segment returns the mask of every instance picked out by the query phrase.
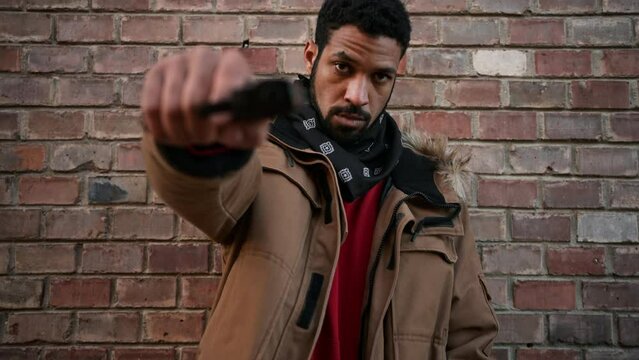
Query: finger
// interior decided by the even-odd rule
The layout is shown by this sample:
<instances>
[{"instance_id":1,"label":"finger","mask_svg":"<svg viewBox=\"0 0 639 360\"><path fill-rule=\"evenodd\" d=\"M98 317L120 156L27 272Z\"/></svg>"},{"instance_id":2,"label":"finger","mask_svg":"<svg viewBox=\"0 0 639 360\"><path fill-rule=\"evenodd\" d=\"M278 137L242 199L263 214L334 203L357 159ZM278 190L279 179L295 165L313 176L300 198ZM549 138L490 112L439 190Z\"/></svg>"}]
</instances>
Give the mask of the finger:
<instances>
[{"instance_id":1,"label":"finger","mask_svg":"<svg viewBox=\"0 0 639 360\"><path fill-rule=\"evenodd\" d=\"M162 93L162 100L160 110L161 122L167 136L167 140L174 145L188 145L182 110L180 104L186 73L186 66L184 56L176 56L168 61L164 74L164 81Z\"/></svg>"},{"instance_id":2,"label":"finger","mask_svg":"<svg viewBox=\"0 0 639 360\"><path fill-rule=\"evenodd\" d=\"M224 52L220 58L213 76L213 84L216 84L211 90L209 100L216 102L228 98L233 92L246 85L252 78L252 73L249 67L248 63L244 57L238 50L232 49Z\"/></svg>"},{"instance_id":3,"label":"finger","mask_svg":"<svg viewBox=\"0 0 639 360\"><path fill-rule=\"evenodd\" d=\"M182 112L184 116L185 127L187 134L193 143L203 145L215 140L216 134L215 127L219 125L213 123L199 117L198 108L207 102L211 89L211 81L218 59L214 51L204 47L198 47L188 55L188 73L181 99Z\"/></svg>"},{"instance_id":4,"label":"finger","mask_svg":"<svg viewBox=\"0 0 639 360\"><path fill-rule=\"evenodd\" d=\"M151 133L156 140L160 141L164 140L165 135L160 122L160 107L162 92L162 85L163 81L162 70L162 64L158 64L149 70L145 77L141 97L141 105L143 113L143 124Z\"/></svg>"}]
</instances>

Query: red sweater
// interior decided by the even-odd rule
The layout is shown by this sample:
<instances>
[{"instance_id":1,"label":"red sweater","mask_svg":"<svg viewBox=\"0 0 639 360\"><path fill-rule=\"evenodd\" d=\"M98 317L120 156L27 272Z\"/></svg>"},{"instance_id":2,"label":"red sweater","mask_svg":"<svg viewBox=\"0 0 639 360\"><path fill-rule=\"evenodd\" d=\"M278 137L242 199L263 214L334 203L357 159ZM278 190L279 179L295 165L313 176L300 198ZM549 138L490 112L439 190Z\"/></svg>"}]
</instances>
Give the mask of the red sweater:
<instances>
[{"instance_id":1,"label":"red sweater","mask_svg":"<svg viewBox=\"0 0 639 360\"><path fill-rule=\"evenodd\" d=\"M312 360L349 360L358 359L361 321L361 316L367 279L367 272L371 251L373 233L377 218L379 203L384 182L382 181L373 187L364 195L350 203L345 203L345 210L348 223L349 234L341 247L337 267L329 297L326 313L319 338L313 352Z\"/></svg>"}]
</instances>

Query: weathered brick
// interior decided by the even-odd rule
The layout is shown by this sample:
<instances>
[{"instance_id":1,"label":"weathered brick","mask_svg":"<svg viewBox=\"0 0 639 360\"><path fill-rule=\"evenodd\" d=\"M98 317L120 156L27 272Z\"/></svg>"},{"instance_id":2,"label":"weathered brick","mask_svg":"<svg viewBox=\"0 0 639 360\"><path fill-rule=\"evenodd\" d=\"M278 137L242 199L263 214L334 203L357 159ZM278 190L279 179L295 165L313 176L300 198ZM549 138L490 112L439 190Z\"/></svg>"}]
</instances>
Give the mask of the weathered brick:
<instances>
[{"instance_id":1,"label":"weathered brick","mask_svg":"<svg viewBox=\"0 0 639 360\"><path fill-rule=\"evenodd\" d=\"M254 73L261 74L271 74L277 72L277 48L245 48L240 50L240 52L247 60L250 68Z\"/></svg>"},{"instance_id":2,"label":"weathered brick","mask_svg":"<svg viewBox=\"0 0 639 360\"><path fill-rule=\"evenodd\" d=\"M294 10L311 11L318 12L324 0L280 0L280 10Z\"/></svg>"},{"instance_id":3,"label":"weathered brick","mask_svg":"<svg viewBox=\"0 0 639 360\"><path fill-rule=\"evenodd\" d=\"M29 48L26 52L27 68L30 72L63 72L72 73L85 72L89 69L87 65L89 54L87 48L75 47L49 46Z\"/></svg>"},{"instance_id":4,"label":"weathered brick","mask_svg":"<svg viewBox=\"0 0 639 360\"><path fill-rule=\"evenodd\" d=\"M209 11L213 10L213 6L210 1L206 0L177 0L179 1L171 0L158 0L156 4L156 9L164 11L173 11L182 10L191 12L200 11Z\"/></svg>"},{"instance_id":5,"label":"weathered brick","mask_svg":"<svg viewBox=\"0 0 639 360\"><path fill-rule=\"evenodd\" d=\"M566 91L567 87L565 83L548 81L511 81L508 83L510 95L510 107L517 107L552 108L563 108L566 104Z\"/></svg>"},{"instance_id":6,"label":"weathered brick","mask_svg":"<svg viewBox=\"0 0 639 360\"><path fill-rule=\"evenodd\" d=\"M622 108L630 108L630 90L629 83L625 81L590 80L584 81L576 81L572 82L571 87L572 98L571 105L574 108L599 108L603 109ZM608 94L603 97L602 94Z\"/></svg>"},{"instance_id":7,"label":"weathered brick","mask_svg":"<svg viewBox=\"0 0 639 360\"><path fill-rule=\"evenodd\" d=\"M122 91L121 100L123 105L132 106L140 106L140 96L143 83L141 79L137 79L127 78L122 83Z\"/></svg>"},{"instance_id":8,"label":"weathered brick","mask_svg":"<svg viewBox=\"0 0 639 360\"><path fill-rule=\"evenodd\" d=\"M411 26L412 28L410 45L427 45L439 43L439 19L434 17L429 17L413 16L411 19Z\"/></svg>"},{"instance_id":9,"label":"weathered brick","mask_svg":"<svg viewBox=\"0 0 639 360\"><path fill-rule=\"evenodd\" d=\"M571 216L566 214L544 213L530 213L514 212L512 215L512 237L514 240L531 241L541 241L568 242L571 238Z\"/></svg>"},{"instance_id":10,"label":"weathered brick","mask_svg":"<svg viewBox=\"0 0 639 360\"><path fill-rule=\"evenodd\" d=\"M603 9L605 12L634 13L639 13L639 3L633 0L604 0L603 5Z\"/></svg>"},{"instance_id":11,"label":"weathered brick","mask_svg":"<svg viewBox=\"0 0 639 360\"><path fill-rule=\"evenodd\" d=\"M474 52L472 62L474 70L480 75L499 76L522 76L526 74L528 69L526 52L518 50L503 50L478 50Z\"/></svg>"},{"instance_id":12,"label":"weathered brick","mask_svg":"<svg viewBox=\"0 0 639 360\"><path fill-rule=\"evenodd\" d=\"M432 80L414 79L397 79L389 104L390 107L420 107L431 106L435 104L435 96L434 83Z\"/></svg>"},{"instance_id":13,"label":"weathered brick","mask_svg":"<svg viewBox=\"0 0 639 360\"><path fill-rule=\"evenodd\" d=\"M587 360L634 360L639 358L639 350L635 349L607 349L603 350L593 349L587 349L585 352L586 357L584 358Z\"/></svg>"},{"instance_id":14,"label":"weathered brick","mask_svg":"<svg viewBox=\"0 0 639 360\"><path fill-rule=\"evenodd\" d=\"M535 113L529 112L481 112L479 118L479 138L486 140L533 140L537 138L537 122Z\"/></svg>"},{"instance_id":15,"label":"weathered brick","mask_svg":"<svg viewBox=\"0 0 639 360\"><path fill-rule=\"evenodd\" d=\"M550 50L540 50L535 52L535 66L536 74L543 76L572 77L587 76L592 75L591 51Z\"/></svg>"},{"instance_id":16,"label":"weathered brick","mask_svg":"<svg viewBox=\"0 0 639 360\"><path fill-rule=\"evenodd\" d=\"M45 149L43 145L19 144L20 145L5 146L0 146L0 171L20 172L21 171L36 171L44 169Z\"/></svg>"},{"instance_id":17,"label":"weathered brick","mask_svg":"<svg viewBox=\"0 0 639 360\"><path fill-rule=\"evenodd\" d=\"M0 139L6 140L11 139L15 139L19 136L18 112L2 111L4 112L0 112Z\"/></svg>"},{"instance_id":18,"label":"weathered brick","mask_svg":"<svg viewBox=\"0 0 639 360\"><path fill-rule=\"evenodd\" d=\"M217 7L216 7L218 11L250 11L271 10L271 0L218 0L217 3Z\"/></svg>"},{"instance_id":19,"label":"weathered brick","mask_svg":"<svg viewBox=\"0 0 639 360\"><path fill-rule=\"evenodd\" d=\"M101 11L142 11L150 9L150 0L138 0L134 1L120 0L92 0L91 5L93 9Z\"/></svg>"},{"instance_id":20,"label":"weathered brick","mask_svg":"<svg viewBox=\"0 0 639 360\"><path fill-rule=\"evenodd\" d=\"M471 137L471 118L469 114L460 112L427 111L426 112L415 113L415 124L417 129L424 131L433 136L443 135L449 138L458 139L466 139Z\"/></svg>"},{"instance_id":21,"label":"weathered brick","mask_svg":"<svg viewBox=\"0 0 639 360\"><path fill-rule=\"evenodd\" d=\"M308 30L307 21L305 17L277 16L269 17L251 17L247 19L248 27L248 35L250 39L256 43L303 43L308 37Z\"/></svg>"},{"instance_id":22,"label":"weathered brick","mask_svg":"<svg viewBox=\"0 0 639 360\"><path fill-rule=\"evenodd\" d=\"M29 77L25 77L10 75L3 75L2 83L0 81L0 105L50 105L51 89L51 80L47 78L33 76Z\"/></svg>"},{"instance_id":23,"label":"weathered brick","mask_svg":"<svg viewBox=\"0 0 639 360\"><path fill-rule=\"evenodd\" d=\"M117 144L115 151L115 159L114 170L119 171L141 171L145 170L144 160L142 155L141 148L139 143L126 143L122 144Z\"/></svg>"},{"instance_id":24,"label":"weathered brick","mask_svg":"<svg viewBox=\"0 0 639 360\"><path fill-rule=\"evenodd\" d=\"M635 331L639 328L639 317L635 315L630 315L626 316L619 316L618 321L618 327L619 341L622 346L639 346L639 332Z\"/></svg>"},{"instance_id":25,"label":"weathered brick","mask_svg":"<svg viewBox=\"0 0 639 360\"><path fill-rule=\"evenodd\" d=\"M139 348L118 348L113 351L113 360L175 360L175 349L171 348Z\"/></svg>"},{"instance_id":26,"label":"weathered brick","mask_svg":"<svg viewBox=\"0 0 639 360\"><path fill-rule=\"evenodd\" d=\"M49 165L51 169L58 171L74 171L85 170L104 171L110 169L111 157L111 150L108 145L66 144L61 144L54 147Z\"/></svg>"},{"instance_id":27,"label":"weathered brick","mask_svg":"<svg viewBox=\"0 0 639 360\"><path fill-rule=\"evenodd\" d=\"M635 141L639 141L639 113L613 113L610 118L609 123L611 139L613 141L627 141L631 142Z\"/></svg>"},{"instance_id":28,"label":"weathered brick","mask_svg":"<svg viewBox=\"0 0 639 360\"><path fill-rule=\"evenodd\" d=\"M179 229L178 231L180 240L188 240L186 239L195 240L209 240L208 236L196 227L187 221L182 218L179 218Z\"/></svg>"},{"instance_id":29,"label":"weathered brick","mask_svg":"<svg viewBox=\"0 0 639 360\"><path fill-rule=\"evenodd\" d=\"M483 246L482 266L485 272L489 274L519 274L524 275L541 274L543 270L542 265L541 247L537 246L523 245L501 245L497 246Z\"/></svg>"},{"instance_id":30,"label":"weathered brick","mask_svg":"<svg viewBox=\"0 0 639 360\"><path fill-rule=\"evenodd\" d=\"M624 50L604 50L602 62L603 67L602 72L604 75L615 76L639 76L639 50L633 49Z\"/></svg>"},{"instance_id":31,"label":"weathered brick","mask_svg":"<svg viewBox=\"0 0 639 360\"><path fill-rule=\"evenodd\" d=\"M572 112L568 113L544 113L544 123L545 135L547 139L568 140L599 140L602 136L601 114L577 113Z\"/></svg>"},{"instance_id":32,"label":"weathered brick","mask_svg":"<svg viewBox=\"0 0 639 360\"><path fill-rule=\"evenodd\" d=\"M470 6L470 12L491 13L518 14L521 14L530 9L529 0L472 0Z\"/></svg>"},{"instance_id":33,"label":"weathered brick","mask_svg":"<svg viewBox=\"0 0 639 360\"><path fill-rule=\"evenodd\" d=\"M503 146L500 144L482 144L477 145L459 147L468 150L472 156L467 168L472 172L479 174L501 174L504 172L505 162L505 152Z\"/></svg>"},{"instance_id":34,"label":"weathered brick","mask_svg":"<svg viewBox=\"0 0 639 360\"><path fill-rule=\"evenodd\" d=\"M183 38L185 43L241 43L243 35L243 23L242 18L235 15L213 15L211 16L189 16L184 18L183 29Z\"/></svg>"},{"instance_id":35,"label":"weathered brick","mask_svg":"<svg viewBox=\"0 0 639 360\"><path fill-rule=\"evenodd\" d=\"M121 20L121 38L123 42L150 43L177 43L179 32L179 18L176 16L157 16L137 15L135 16L124 16Z\"/></svg>"},{"instance_id":36,"label":"weathered brick","mask_svg":"<svg viewBox=\"0 0 639 360\"><path fill-rule=\"evenodd\" d=\"M143 239L166 240L171 239L174 235L174 213L161 209L132 208L134 209L114 209L111 222L112 234L113 238L126 239Z\"/></svg>"},{"instance_id":37,"label":"weathered brick","mask_svg":"<svg viewBox=\"0 0 639 360\"><path fill-rule=\"evenodd\" d=\"M58 90L55 97L55 104L60 105L94 106L109 105L115 103L114 81L110 79L96 78L60 78L58 84Z\"/></svg>"},{"instance_id":38,"label":"weathered brick","mask_svg":"<svg viewBox=\"0 0 639 360\"><path fill-rule=\"evenodd\" d=\"M500 82L495 80L459 80L455 81L450 81L446 83L446 88L444 94L444 99L453 107L482 107L486 108L495 107L499 107L500 103L500 91L501 89Z\"/></svg>"},{"instance_id":39,"label":"weathered brick","mask_svg":"<svg viewBox=\"0 0 639 360\"><path fill-rule=\"evenodd\" d=\"M106 231L106 221L107 215L105 209L97 209L83 208L81 209L57 209L48 211L45 216L45 238L50 239L91 239L104 238Z\"/></svg>"},{"instance_id":40,"label":"weathered brick","mask_svg":"<svg viewBox=\"0 0 639 360\"><path fill-rule=\"evenodd\" d=\"M95 73L114 73L137 74L143 73L150 68L153 63L154 51L151 47L133 46L100 46L95 51L93 68Z\"/></svg>"},{"instance_id":41,"label":"weathered brick","mask_svg":"<svg viewBox=\"0 0 639 360\"><path fill-rule=\"evenodd\" d=\"M560 360L581 360L581 353L579 350L571 349L542 349L536 348L532 349L522 348L518 348L516 354L516 360L543 360L547 359Z\"/></svg>"},{"instance_id":42,"label":"weathered brick","mask_svg":"<svg viewBox=\"0 0 639 360\"><path fill-rule=\"evenodd\" d=\"M13 72L19 72L21 67L20 62L20 58L21 48L17 47L0 46L0 71Z\"/></svg>"},{"instance_id":43,"label":"weathered brick","mask_svg":"<svg viewBox=\"0 0 639 360\"><path fill-rule=\"evenodd\" d=\"M146 341L159 342L190 342L199 341L204 328L204 312L147 312L144 317L144 321L145 326L144 333L144 338Z\"/></svg>"},{"instance_id":44,"label":"weathered brick","mask_svg":"<svg viewBox=\"0 0 639 360\"><path fill-rule=\"evenodd\" d=\"M209 244L187 243L185 244L152 244L148 246L148 271L155 273L200 273L207 272L209 267Z\"/></svg>"},{"instance_id":45,"label":"weathered brick","mask_svg":"<svg viewBox=\"0 0 639 360\"><path fill-rule=\"evenodd\" d=\"M286 47L284 48L280 48L279 57L282 64L282 73L287 74L308 74L303 56L303 47Z\"/></svg>"},{"instance_id":46,"label":"weathered brick","mask_svg":"<svg viewBox=\"0 0 639 360\"><path fill-rule=\"evenodd\" d=\"M115 177L95 177L89 178L88 189L88 199L90 204L126 203L146 203L147 184L146 177L140 176L117 176Z\"/></svg>"},{"instance_id":47,"label":"weathered brick","mask_svg":"<svg viewBox=\"0 0 639 360\"><path fill-rule=\"evenodd\" d=\"M463 18L443 18L441 24L442 43L452 45L493 45L499 43L499 26L496 20L491 19Z\"/></svg>"},{"instance_id":48,"label":"weathered brick","mask_svg":"<svg viewBox=\"0 0 639 360\"><path fill-rule=\"evenodd\" d=\"M50 348L44 349L43 360L107 360L107 349L88 347L73 347L71 348Z\"/></svg>"},{"instance_id":49,"label":"weathered brick","mask_svg":"<svg viewBox=\"0 0 639 360\"><path fill-rule=\"evenodd\" d=\"M44 2L39 0L26 0L26 5L27 9L45 9L49 10L64 9L73 9L82 10L88 8L88 0L49 0Z\"/></svg>"},{"instance_id":50,"label":"weathered brick","mask_svg":"<svg viewBox=\"0 0 639 360\"><path fill-rule=\"evenodd\" d=\"M505 278L485 278L485 284L490 295L491 299L491 303L499 307L504 307L508 306L508 280Z\"/></svg>"},{"instance_id":51,"label":"weathered brick","mask_svg":"<svg viewBox=\"0 0 639 360\"><path fill-rule=\"evenodd\" d=\"M513 294L514 307L525 310L570 310L575 308L576 304L576 288L574 282L566 281L519 281L514 283Z\"/></svg>"},{"instance_id":52,"label":"weathered brick","mask_svg":"<svg viewBox=\"0 0 639 360\"><path fill-rule=\"evenodd\" d=\"M57 32L56 37L59 42L101 43L114 42L115 38L115 32L114 19L113 15L59 15L57 18Z\"/></svg>"},{"instance_id":53,"label":"weathered brick","mask_svg":"<svg viewBox=\"0 0 639 360\"><path fill-rule=\"evenodd\" d=\"M639 302L636 300L639 299L639 283L635 282L597 282L587 281L582 284L583 300L583 305L585 309L608 309L635 310L639 309Z\"/></svg>"},{"instance_id":54,"label":"weathered brick","mask_svg":"<svg viewBox=\"0 0 639 360\"><path fill-rule=\"evenodd\" d=\"M633 25L630 18L575 18L569 20L569 23L572 28L572 34L571 43L577 45L598 45L602 46L617 45L629 45L633 43Z\"/></svg>"},{"instance_id":55,"label":"weathered brick","mask_svg":"<svg viewBox=\"0 0 639 360\"><path fill-rule=\"evenodd\" d=\"M139 340L140 315L138 313L126 312L117 312L111 311L107 313L102 313L78 312L78 326L76 334L77 341L82 342L134 342Z\"/></svg>"},{"instance_id":56,"label":"weathered brick","mask_svg":"<svg viewBox=\"0 0 639 360\"><path fill-rule=\"evenodd\" d=\"M637 218L635 214L631 213L619 213L595 212L593 213L583 213L578 215L578 241L583 242L599 242L603 243L626 242L639 242L639 238L637 226Z\"/></svg>"},{"instance_id":57,"label":"weathered brick","mask_svg":"<svg viewBox=\"0 0 639 360\"><path fill-rule=\"evenodd\" d=\"M568 14L575 13L586 13L595 12L597 8L597 0L564 0L560 1L552 0L539 0L539 10L544 13L564 13Z\"/></svg>"},{"instance_id":58,"label":"weathered brick","mask_svg":"<svg viewBox=\"0 0 639 360\"><path fill-rule=\"evenodd\" d=\"M4 360L39 360L39 355L40 349L33 347L20 348L16 347L6 347L0 348L0 358ZM6 5L4 4L0 4L0 8ZM12 1L18 1L14 0Z\"/></svg>"},{"instance_id":59,"label":"weathered brick","mask_svg":"<svg viewBox=\"0 0 639 360\"><path fill-rule=\"evenodd\" d=\"M110 285L111 283L109 279L89 278L68 278L62 279L58 278L50 280L49 293L49 305L56 308L98 307L108 307L110 302Z\"/></svg>"},{"instance_id":60,"label":"weathered brick","mask_svg":"<svg viewBox=\"0 0 639 360\"><path fill-rule=\"evenodd\" d=\"M39 234L40 221L41 215L39 210L0 209L0 239L12 239L10 240L37 238Z\"/></svg>"},{"instance_id":61,"label":"weathered brick","mask_svg":"<svg viewBox=\"0 0 639 360\"><path fill-rule=\"evenodd\" d=\"M542 315L530 314L514 314L502 313L497 315L500 329L495 342L502 343L544 343L544 321Z\"/></svg>"},{"instance_id":62,"label":"weathered brick","mask_svg":"<svg viewBox=\"0 0 639 360\"><path fill-rule=\"evenodd\" d=\"M586 345L612 344L611 324L610 315L580 314L549 314L549 341L553 344L563 343L567 344Z\"/></svg>"},{"instance_id":63,"label":"weathered brick","mask_svg":"<svg viewBox=\"0 0 639 360\"><path fill-rule=\"evenodd\" d=\"M32 244L28 245L17 245L15 248L15 273L69 273L75 271L75 254L74 245L68 244Z\"/></svg>"},{"instance_id":64,"label":"weathered brick","mask_svg":"<svg viewBox=\"0 0 639 360\"><path fill-rule=\"evenodd\" d=\"M47 204L68 205L77 203L79 196L80 186L80 182L77 177L45 176L24 176L19 179L18 186L18 199L20 204Z\"/></svg>"},{"instance_id":65,"label":"weathered brick","mask_svg":"<svg viewBox=\"0 0 639 360\"><path fill-rule=\"evenodd\" d=\"M475 210L470 213L471 228L476 239L480 241L502 240L506 240L506 215L502 211L498 212L492 211L483 211Z\"/></svg>"},{"instance_id":66,"label":"weathered brick","mask_svg":"<svg viewBox=\"0 0 639 360\"><path fill-rule=\"evenodd\" d=\"M514 45L563 45L566 41L564 20L560 18L513 18L508 20L508 36L507 43Z\"/></svg>"},{"instance_id":67,"label":"weathered brick","mask_svg":"<svg viewBox=\"0 0 639 360\"><path fill-rule=\"evenodd\" d=\"M569 209L580 208L600 208L602 205L602 185L599 181L585 180L587 181L564 180L562 181L543 182L543 206L547 208L565 208Z\"/></svg>"},{"instance_id":68,"label":"weathered brick","mask_svg":"<svg viewBox=\"0 0 639 360\"><path fill-rule=\"evenodd\" d=\"M0 9L22 9L23 0L5 0L0 3Z\"/></svg>"},{"instance_id":69,"label":"weathered brick","mask_svg":"<svg viewBox=\"0 0 639 360\"><path fill-rule=\"evenodd\" d=\"M106 140L117 139L139 139L142 135L142 129L140 125L140 121L142 117L141 111L137 110L107 110L103 111L94 111L93 127L89 134L93 138Z\"/></svg>"},{"instance_id":70,"label":"weathered brick","mask_svg":"<svg viewBox=\"0 0 639 360\"><path fill-rule=\"evenodd\" d=\"M213 303L219 284L219 277L183 277L181 283L181 299L180 306L186 308L210 308Z\"/></svg>"},{"instance_id":71,"label":"weathered brick","mask_svg":"<svg viewBox=\"0 0 639 360\"><path fill-rule=\"evenodd\" d=\"M454 76L470 74L470 64L471 56L469 50L445 49L411 49L407 51L408 61L408 73L414 75Z\"/></svg>"},{"instance_id":72,"label":"weathered brick","mask_svg":"<svg viewBox=\"0 0 639 360\"><path fill-rule=\"evenodd\" d=\"M521 174L549 174L565 174L570 173L571 167L571 163L570 148L565 146L541 146L537 145L533 146L525 145L511 145L509 151L509 161L514 173Z\"/></svg>"},{"instance_id":73,"label":"weathered brick","mask_svg":"<svg viewBox=\"0 0 639 360\"><path fill-rule=\"evenodd\" d=\"M596 148L582 147L577 149L576 156L577 173L582 175L613 176L632 176L637 175L638 156L635 149L627 148Z\"/></svg>"},{"instance_id":74,"label":"weathered brick","mask_svg":"<svg viewBox=\"0 0 639 360\"><path fill-rule=\"evenodd\" d=\"M81 268L83 273L137 273L142 271L144 249L142 245L128 244L84 244L82 252L82 264Z\"/></svg>"},{"instance_id":75,"label":"weathered brick","mask_svg":"<svg viewBox=\"0 0 639 360\"><path fill-rule=\"evenodd\" d=\"M36 341L53 342L65 342L70 340L72 329L71 325L72 321L72 317L70 313L47 313L40 312L36 313L18 313L8 314L6 330L3 341L7 343L27 343Z\"/></svg>"},{"instance_id":76,"label":"weathered brick","mask_svg":"<svg viewBox=\"0 0 639 360\"><path fill-rule=\"evenodd\" d=\"M85 133L84 127L85 119L85 113L78 111L29 111L26 117L26 129L25 138L34 140L41 139L80 139L84 137Z\"/></svg>"},{"instance_id":77,"label":"weathered brick","mask_svg":"<svg viewBox=\"0 0 639 360\"><path fill-rule=\"evenodd\" d=\"M174 307L176 304L176 291L177 287L175 278L123 278L117 279L115 288L116 296L116 301L115 305L121 307Z\"/></svg>"},{"instance_id":78,"label":"weathered brick","mask_svg":"<svg viewBox=\"0 0 639 360\"><path fill-rule=\"evenodd\" d=\"M19 309L40 308L43 291L43 281L38 279L31 279L22 277L9 278L5 277L0 280L0 308L5 309Z\"/></svg>"},{"instance_id":79,"label":"weathered brick","mask_svg":"<svg viewBox=\"0 0 639 360\"><path fill-rule=\"evenodd\" d=\"M0 244L0 274L7 274L9 271L10 261L12 256L11 255L11 245L9 244ZM0 290L0 294L2 294L2 290ZM0 299L2 299L2 296L0 296ZM1 304L0 307L2 307Z\"/></svg>"},{"instance_id":80,"label":"weathered brick","mask_svg":"<svg viewBox=\"0 0 639 360\"><path fill-rule=\"evenodd\" d=\"M612 267L614 275L625 276L634 276L639 275L639 247L623 246L621 247L616 247L612 249Z\"/></svg>"},{"instance_id":81,"label":"weathered brick","mask_svg":"<svg viewBox=\"0 0 639 360\"><path fill-rule=\"evenodd\" d=\"M40 42L49 41L51 34L51 14L29 13L7 13L0 14L0 41L5 42Z\"/></svg>"},{"instance_id":82,"label":"weathered brick","mask_svg":"<svg viewBox=\"0 0 639 360\"><path fill-rule=\"evenodd\" d=\"M605 275L605 252L603 247L588 248L582 247L563 247L561 248L548 248L546 254L546 263L549 274L556 275Z\"/></svg>"},{"instance_id":83,"label":"weathered brick","mask_svg":"<svg viewBox=\"0 0 639 360\"><path fill-rule=\"evenodd\" d=\"M492 355L495 359L496 360L509 360L509 353L510 353L508 348L504 348L496 346L492 348Z\"/></svg>"},{"instance_id":84,"label":"weathered brick","mask_svg":"<svg viewBox=\"0 0 639 360\"><path fill-rule=\"evenodd\" d=\"M478 182L478 188L477 193L479 206L515 207L531 208L535 206L537 195L537 186L535 181L527 180L515 180L489 179L481 178Z\"/></svg>"}]
</instances>

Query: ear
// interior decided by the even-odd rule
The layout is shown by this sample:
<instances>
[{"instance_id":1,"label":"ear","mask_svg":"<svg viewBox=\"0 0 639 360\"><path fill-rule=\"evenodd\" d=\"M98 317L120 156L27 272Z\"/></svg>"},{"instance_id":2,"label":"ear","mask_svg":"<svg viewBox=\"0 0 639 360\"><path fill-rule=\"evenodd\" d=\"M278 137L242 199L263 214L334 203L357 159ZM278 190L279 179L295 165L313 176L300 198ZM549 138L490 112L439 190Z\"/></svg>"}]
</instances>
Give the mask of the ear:
<instances>
[{"instance_id":1,"label":"ear","mask_svg":"<svg viewBox=\"0 0 639 360\"><path fill-rule=\"evenodd\" d=\"M316 60L318 53L318 48L316 44L311 40L307 40L304 51L304 59L306 67L307 73L309 75L312 71L313 65Z\"/></svg>"}]
</instances>

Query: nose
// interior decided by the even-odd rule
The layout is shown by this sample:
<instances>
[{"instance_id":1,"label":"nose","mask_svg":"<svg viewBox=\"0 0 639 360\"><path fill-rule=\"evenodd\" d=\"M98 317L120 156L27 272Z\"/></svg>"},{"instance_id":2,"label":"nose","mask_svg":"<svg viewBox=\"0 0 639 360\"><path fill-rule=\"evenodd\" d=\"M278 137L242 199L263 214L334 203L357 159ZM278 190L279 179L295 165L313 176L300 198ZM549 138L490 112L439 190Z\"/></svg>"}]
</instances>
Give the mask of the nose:
<instances>
[{"instance_id":1,"label":"nose","mask_svg":"<svg viewBox=\"0 0 639 360\"><path fill-rule=\"evenodd\" d=\"M369 103L368 92L367 79L363 76L353 78L349 81L346 93L344 97L346 101L356 106L361 107L366 105Z\"/></svg>"}]
</instances>

